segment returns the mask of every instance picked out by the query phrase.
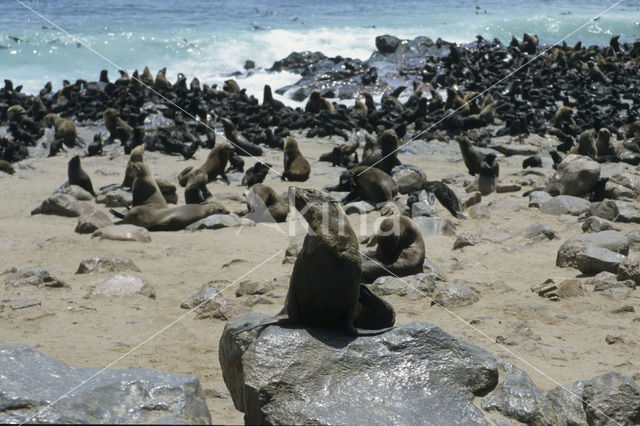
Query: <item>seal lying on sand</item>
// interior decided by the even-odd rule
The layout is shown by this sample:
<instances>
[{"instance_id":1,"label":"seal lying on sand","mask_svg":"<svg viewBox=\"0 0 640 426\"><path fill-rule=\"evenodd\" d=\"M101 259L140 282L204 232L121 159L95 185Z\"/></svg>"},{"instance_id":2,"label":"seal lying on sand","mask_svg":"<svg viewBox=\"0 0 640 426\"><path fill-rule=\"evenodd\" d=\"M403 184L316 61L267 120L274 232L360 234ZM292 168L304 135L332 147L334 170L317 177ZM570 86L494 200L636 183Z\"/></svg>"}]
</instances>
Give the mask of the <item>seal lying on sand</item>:
<instances>
[{"instance_id":1,"label":"seal lying on sand","mask_svg":"<svg viewBox=\"0 0 640 426\"><path fill-rule=\"evenodd\" d=\"M301 250L297 257L291 276L289 288L284 307L280 314L269 320L235 331L239 333L255 328L273 324L292 324L334 326L344 325L352 335L373 335L382 333L390 329L395 321L395 314L391 307L360 284L361 272L361 260L357 238L338 202L327 194L317 190L290 187L288 195L309 225L310 231L306 236Z\"/></svg>"},{"instance_id":2,"label":"seal lying on sand","mask_svg":"<svg viewBox=\"0 0 640 426\"><path fill-rule=\"evenodd\" d=\"M405 216L386 217L380 224L375 236L377 241L376 253L371 256L363 256L362 273L362 281L369 284L379 277L389 275L394 275L400 277L417 274L423 272L423 266L425 258L425 245L420 230L412 220Z\"/></svg>"},{"instance_id":3,"label":"seal lying on sand","mask_svg":"<svg viewBox=\"0 0 640 426\"><path fill-rule=\"evenodd\" d=\"M455 217L459 219L467 219L462 213L462 204L460 200L452 189L444 183L440 181L426 181L422 187L428 192L433 193L440 203Z\"/></svg>"},{"instance_id":4,"label":"seal lying on sand","mask_svg":"<svg viewBox=\"0 0 640 426\"><path fill-rule=\"evenodd\" d=\"M351 192L341 201L344 203L359 200L367 201L374 204L392 201L398 192L397 185L389 175L381 170L376 168L370 168L366 166L359 166L344 174L344 181L348 178L351 188ZM341 176L341 185L343 185L343 176Z\"/></svg>"},{"instance_id":5,"label":"seal lying on sand","mask_svg":"<svg viewBox=\"0 0 640 426\"><path fill-rule=\"evenodd\" d=\"M191 204L168 208L157 209L145 205L131 208L124 215L110 208L110 212L115 216L121 218L123 223L144 227L150 231L172 231L181 230L193 223L214 214L229 214L228 210L218 202L203 204Z\"/></svg>"},{"instance_id":6,"label":"seal lying on sand","mask_svg":"<svg viewBox=\"0 0 640 426\"><path fill-rule=\"evenodd\" d=\"M282 222L286 221L289 208L287 202L270 187L263 184L254 184L250 189L246 195L249 211L248 218L258 222Z\"/></svg>"}]
</instances>

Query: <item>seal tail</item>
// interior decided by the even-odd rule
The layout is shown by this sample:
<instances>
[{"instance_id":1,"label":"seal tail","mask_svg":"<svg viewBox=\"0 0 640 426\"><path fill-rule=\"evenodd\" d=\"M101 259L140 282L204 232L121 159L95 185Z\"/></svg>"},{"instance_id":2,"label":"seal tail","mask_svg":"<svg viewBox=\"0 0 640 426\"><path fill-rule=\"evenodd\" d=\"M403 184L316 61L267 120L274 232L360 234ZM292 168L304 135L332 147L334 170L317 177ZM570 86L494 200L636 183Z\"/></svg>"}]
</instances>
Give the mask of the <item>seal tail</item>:
<instances>
[{"instance_id":1,"label":"seal tail","mask_svg":"<svg viewBox=\"0 0 640 426\"><path fill-rule=\"evenodd\" d=\"M233 334L236 335L240 334L244 332L252 330L256 328L265 327L271 325L283 325L292 324L293 320L283 315L279 315L272 318L266 320L259 323L255 324L233 331Z\"/></svg>"}]
</instances>

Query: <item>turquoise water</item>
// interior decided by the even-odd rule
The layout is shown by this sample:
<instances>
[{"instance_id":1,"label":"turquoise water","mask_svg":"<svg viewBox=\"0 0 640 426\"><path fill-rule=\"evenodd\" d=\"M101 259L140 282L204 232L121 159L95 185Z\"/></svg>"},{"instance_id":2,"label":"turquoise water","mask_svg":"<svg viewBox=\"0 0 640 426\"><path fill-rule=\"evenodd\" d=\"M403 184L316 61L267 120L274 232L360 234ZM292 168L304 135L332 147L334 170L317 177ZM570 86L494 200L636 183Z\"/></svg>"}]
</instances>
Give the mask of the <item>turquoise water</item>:
<instances>
[{"instance_id":1,"label":"turquoise water","mask_svg":"<svg viewBox=\"0 0 640 426\"><path fill-rule=\"evenodd\" d=\"M607 44L612 34L620 34L622 40L632 41L640 37L640 0L624 1L595 22L589 20L617 2L613 1L438 1L361 1L335 0L310 2L278 1L261 2L136 0L78 0L24 1L27 5L111 61L107 62L14 0L0 0L0 79L8 78L23 86L26 92L37 92L48 80L60 87L62 79L97 79L100 69L107 68L112 78L117 77L117 69L141 69L147 64L154 73L166 65L171 81L179 71L209 83L222 81L232 72L240 70L247 59L254 60L259 67L266 67L293 51L320 50L326 54L365 59L373 52L375 35L387 33L407 38L423 35L458 42L472 42L477 34L508 42L513 34L520 38L524 32L536 33L544 43L554 43L587 22L586 26L568 39L569 44L581 39L585 44ZM258 95L266 81L277 87L296 81L298 77L287 73L272 75L259 72L239 83ZM19 38L20 42L13 41L10 36Z\"/></svg>"}]
</instances>

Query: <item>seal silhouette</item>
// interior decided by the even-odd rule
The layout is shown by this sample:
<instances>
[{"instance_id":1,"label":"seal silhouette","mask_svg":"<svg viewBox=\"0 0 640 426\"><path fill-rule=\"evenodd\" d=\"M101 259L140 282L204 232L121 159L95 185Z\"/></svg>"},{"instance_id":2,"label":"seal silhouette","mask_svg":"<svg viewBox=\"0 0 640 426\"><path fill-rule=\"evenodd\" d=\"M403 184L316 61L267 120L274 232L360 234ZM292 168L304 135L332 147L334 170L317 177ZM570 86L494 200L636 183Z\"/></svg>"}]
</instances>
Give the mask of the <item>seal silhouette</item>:
<instances>
[{"instance_id":1,"label":"seal silhouette","mask_svg":"<svg viewBox=\"0 0 640 426\"><path fill-rule=\"evenodd\" d=\"M68 181L69 185L75 185L79 186L94 196L96 195L93 188L91 180L87 174L82 168L80 162L80 157L76 155L72 157L68 164Z\"/></svg>"},{"instance_id":2,"label":"seal silhouette","mask_svg":"<svg viewBox=\"0 0 640 426\"><path fill-rule=\"evenodd\" d=\"M328 194L317 190L289 187L289 197L309 225L310 231L306 236L301 250L295 262L284 307L280 314L268 320L235 331L236 334L256 328L273 324L292 324L333 326L345 326L348 332L354 335L375 335L390 330L395 321L395 314L391 307L360 284L362 265L357 238L339 203ZM371 325L375 325L377 329L372 329ZM363 311L365 315L357 315Z\"/></svg>"}]
</instances>

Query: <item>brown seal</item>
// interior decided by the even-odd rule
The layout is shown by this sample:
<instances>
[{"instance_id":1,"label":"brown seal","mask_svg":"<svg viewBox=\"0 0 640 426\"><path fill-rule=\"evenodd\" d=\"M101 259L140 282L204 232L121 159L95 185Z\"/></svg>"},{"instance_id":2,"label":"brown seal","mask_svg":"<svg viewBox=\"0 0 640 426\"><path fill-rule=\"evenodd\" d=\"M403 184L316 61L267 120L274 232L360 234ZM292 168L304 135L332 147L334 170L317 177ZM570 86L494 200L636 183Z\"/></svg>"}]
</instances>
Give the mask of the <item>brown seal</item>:
<instances>
[{"instance_id":1,"label":"brown seal","mask_svg":"<svg viewBox=\"0 0 640 426\"><path fill-rule=\"evenodd\" d=\"M266 185L258 183L253 185L248 192L246 197L249 210L248 218L256 222L284 222L287 218L289 207L286 201L270 187Z\"/></svg>"},{"instance_id":2,"label":"brown seal","mask_svg":"<svg viewBox=\"0 0 640 426\"><path fill-rule=\"evenodd\" d=\"M598 132L597 137L595 142L597 154L598 157L603 157L612 155L616 154L611 143L611 133L609 129L605 128L601 128Z\"/></svg>"},{"instance_id":3,"label":"brown seal","mask_svg":"<svg viewBox=\"0 0 640 426\"><path fill-rule=\"evenodd\" d=\"M363 256L362 275L362 282L371 283L381 276L392 275L400 277L417 274L423 272L423 266L425 258L425 245L420 230L412 220L405 216L392 216L382 220L376 233L377 247L375 253L369 256Z\"/></svg>"},{"instance_id":4,"label":"brown seal","mask_svg":"<svg viewBox=\"0 0 640 426\"><path fill-rule=\"evenodd\" d=\"M476 150L472 143L466 136L460 135L456 139L460 147L460 149L466 168L467 166L468 171L471 176L475 176L476 174L480 174L482 165L485 160L486 155L480 151Z\"/></svg>"},{"instance_id":5,"label":"brown seal","mask_svg":"<svg viewBox=\"0 0 640 426\"><path fill-rule=\"evenodd\" d=\"M135 177L135 171L134 164L139 162L143 162L143 157L145 145L138 145L131 151L129 159L126 168L125 173L125 177L121 187L126 188L130 188L132 184Z\"/></svg>"},{"instance_id":6,"label":"brown seal","mask_svg":"<svg viewBox=\"0 0 640 426\"><path fill-rule=\"evenodd\" d=\"M351 192L341 202L348 203L352 201L363 200L375 204L392 201L398 192L397 185L389 175L381 170L376 168L371 168L364 166L359 166L346 173L345 177L341 176L341 186L345 178L349 178L349 183L351 187Z\"/></svg>"},{"instance_id":7,"label":"brown seal","mask_svg":"<svg viewBox=\"0 0 640 426\"><path fill-rule=\"evenodd\" d=\"M153 177L149 168L145 163L139 162L133 164L135 172L135 178L132 185L133 201L132 206L147 206L151 208L162 209L167 208L167 203Z\"/></svg>"},{"instance_id":8,"label":"brown seal","mask_svg":"<svg viewBox=\"0 0 640 426\"><path fill-rule=\"evenodd\" d=\"M308 223L310 230L297 257L291 276L284 308L278 316L260 323L235 331L236 334L255 328L271 324L285 324L290 323L306 325L333 326L344 325L352 335L370 335L379 334L389 330L395 321L395 314L391 307L360 284L361 272L361 257L357 238L338 202L327 194L317 190L289 187L289 197Z\"/></svg>"},{"instance_id":9,"label":"brown seal","mask_svg":"<svg viewBox=\"0 0 640 426\"><path fill-rule=\"evenodd\" d=\"M309 178L310 172L310 165L299 150L298 143L293 137L289 136L285 139L284 152L284 171L281 177L282 180L285 180L303 182Z\"/></svg>"},{"instance_id":10,"label":"brown seal","mask_svg":"<svg viewBox=\"0 0 640 426\"><path fill-rule=\"evenodd\" d=\"M440 181L426 181L423 185L423 189L434 194L440 203L455 217L459 219L467 219L462 213L462 203L454 191L446 184Z\"/></svg>"},{"instance_id":11,"label":"brown seal","mask_svg":"<svg viewBox=\"0 0 640 426\"><path fill-rule=\"evenodd\" d=\"M15 174L15 170L12 165L12 164L5 160L0 160L0 171L4 172L8 174Z\"/></svg>"},{"instance_id":12,"label":"brown seal","mask_svg":"<svg viewBox=\"0 0 640 426\"><path fill-rule=\"evenodd\" d=\"M130 137L133 132L133 127L132 127L120 117L119 111L114 108L108 108L104 111L103 115L105 126L110 133L110 139L119 139L123 145Z\"/></svg>"},{"instance_id":13,"label":"brown seal","mask_svg":"<svg viewBox=\"0 0 640 426\"><path fill-rule=\"evenodd\" d=\"M55 114L51 113L44 116L44 121L47 126L53 126L55 130L55 135L61 139L65 145L71 147L75 146L76 142L77 134L77 130L75 124L70 120L65 119L58 116Z\"/></svg>"},{"instance_id":14,"label":"brown seal","mask_svg":"<svg viewBox=\"0 0 640 426\"><path fill-rule=\"evenodd\" d=\"M331 113L335 112L335 108L333 104L322 97L320 93L316 88L311 93L307 102L305 106L305 111L314 114L324 111Z\"/></svg>"},{"instance_id":15,"label":"brown seal","mask_svg":"<svg viewBox=\"0 0 640 426\"><path fill-rule=\"evenodd\" d=\"M9 107L6 112L8 120L14 122L22 122L27 116L27 114L24 108L20 105L16 104Z\"/></svg>"},{"instance_id":16,"label":"brown seal","mask_svg":"<svg viewBox=\"0 0 640 426\"><path fill-rule=\"evenodd\" d=\"M150 231L173 231L180 230L197 221L214 214L229 214L228 210L218 202L203 204L190 204L167 208L156 209L146 205L134 207L130 209L123 215L113 210L109 210L116 216L122 218L123 223L144 227Z\"/></svg>"},{"instance_id":17,"label":"brown seal","mask_svg":"<svg viewBox=\"0 0 640 426\"><path fill-rule=\"evenodd\" d=\"M93 195L95 197L95 193L92 184L91 180L87 173L82 169L80 162L80 157L77 155L71 158L68 164L68 185L76 185L82 188Z\"/></svg>"},{"instance_id":18,"label":"brown seal","mask_svg":"<svg viewBox=\"0 0 640 426\"><path fill-rule=\"evenodd\" d=\"M208 179L207 173L203 169L198 169L190 174L189 178L186 184L184 195L186 204L200 204L205 202L213 196L208 190L206 186Z\"/></svg>"},{"instance_id":19,"label":"brown seal","mask_svg":"<svg viewBox=\"0 0 640 426\"><path fill-rule=\"evenodd\" d=\"M365 153L363 154L363 158L359 165L375 167L390 175L393 168L401 163L397 157L397 152L399 145L399 140L396 132L392 129L386 129L380 136L373 145L369 145L367 153L367 146L365 146Z\"/></svg>"},{"instance_id":20,"label":"brown seal","mask_svg":"<svg viewBox=\"0 0 640 426\"><path fill-rule=\"evenodd\" d=\"M178 200L177 187L173 184L167 180L162 178L154 178L156 183L158 186L162 195L167 203L173 204L177 204Z\"/></svg>"},{"instance_id":21,"label":"brown seal","mask_svg":"<svg viewBox=\"0 0 640 426\"><path fill-rule=\"evenodd\" d=\"M595 129L588 129L578 135L577 140L577 145L573 147L569 150L568 154L577 154L590 157L595 158L597 154L596 146L594 141Z\"/></svg>"}]
</instances>

